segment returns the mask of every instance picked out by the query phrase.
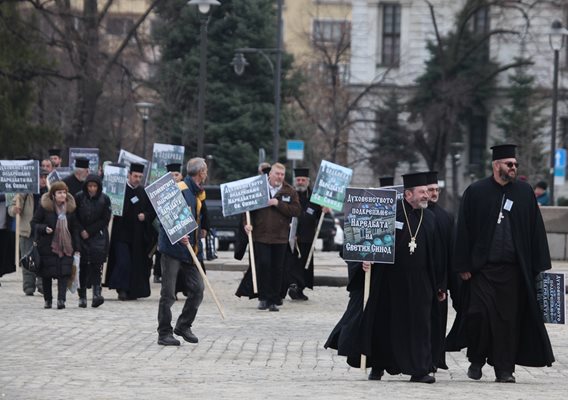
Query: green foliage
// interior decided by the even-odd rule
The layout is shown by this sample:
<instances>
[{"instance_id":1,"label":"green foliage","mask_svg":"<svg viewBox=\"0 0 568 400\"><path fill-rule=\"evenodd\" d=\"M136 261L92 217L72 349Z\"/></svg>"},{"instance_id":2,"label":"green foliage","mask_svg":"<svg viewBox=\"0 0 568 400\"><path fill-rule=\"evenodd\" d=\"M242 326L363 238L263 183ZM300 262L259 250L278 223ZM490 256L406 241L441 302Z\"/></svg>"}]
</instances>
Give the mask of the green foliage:
<instances>
[{"instance_id":1,"label":"green foliage","mask_svg":"<svg viewBox=\"0 0 568 400\"><path fill-rule=\"evenodd\" d=\"M209 21L207 63L208 67L205 122L205 153L214 156L215 167L213 180L228 181L256 174L258 148L263 147L271 154L274 117L274 77L269 65L260 54L245 54L249 64L242 76L236 76L231 65L235 49L240 47L263 48L274 48L276 40L276 18L273 2L262 0L227 0L213 10ZM189 156L195 155L196 143L200 45L200 17L196 7L187 7L187 1L163 2L158 12L164 23L155 35L162 48L162 60L155 85L163 100L157 123L160 137L172 143L185 145ZM282 73L282 93L288 94L296 89L285 79L292 60L290 56L284 55ZM285 143L286 133L281 130L281 144ZM286 121L282 121L281 126L287 127Z\"/></svg>"},{"instance_id":2,"label":"green foliage","mask_svg":"<svg viewBox=\"0 0 568 400\"><path fill-rule=\"evenodd\" d=\"M376 126L377 136L373 143L373 147L370 158L370 164L377 175L381 176L394 176L396 169L400 162L405 162L414 163L417 161L415 153L412 147L412 137L410 133L399 121L402 106L397 93L393 90L386 99L384 106L377 111L377 119Z\"/></svg>"},{"instance_id":3,"label":"green foliage","mask_svg":"<svg viewBox=\"0 0 568 400\"><path fill-rule=\"evenodd\" d=\"M0 158L13 158L17 156L34 155L53 138L54 133L47 128L31 122L31 112L35 99L37 71L42 69L48 64L43 55L45 53L42 48L38 47L36 38L23 23L15 3L2 3L0 7L0 140L2 144L0 151Z\"/></svg>"},{"instance_id":4,"label":"green foliage","mask_svg":"<svg viewBox=\"0 0 568 400\"><path fill-rule=\"evenodd\" d=\"M539 99L534 85L535 77L527 74L524 68L516 68L514 74L509 77L510 86L505 97L509 100L510 105L502 108L496 117L495 122L497 126L502 132L506 142L518 144L517 157L520 164L520 175L526 175L531 182L536 182L546 177L547 159L543 152L543 144L541 139L544 135L543 131L548 122L542 115L545 104Z\"/></svg>"}]
</instances>

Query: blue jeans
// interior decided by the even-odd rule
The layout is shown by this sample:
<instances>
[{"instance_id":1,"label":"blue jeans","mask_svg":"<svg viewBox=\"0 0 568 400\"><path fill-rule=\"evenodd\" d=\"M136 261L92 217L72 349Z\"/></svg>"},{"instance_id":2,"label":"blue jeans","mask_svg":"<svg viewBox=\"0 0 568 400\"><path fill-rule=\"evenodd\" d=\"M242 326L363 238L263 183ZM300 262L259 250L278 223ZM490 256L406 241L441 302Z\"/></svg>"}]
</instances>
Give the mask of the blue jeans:
<instances>
[{"instance_id":1,"label":"blue jeans","mask_svg":"<svg viewBox=\"0 0 568 400\"><path fill-rule=\"evenodd\" d=\"M176 282L180 269L183 269L183 274L179 275L184 279L184 287L187 291L187 297L181 313L177 320L176 329L186 329L191 327L203 298L204 284L201 276L196 266L191 264L186 263L162 253L161 257L162 279L160 296L158 314L158 332L159 336L163 336L171 334L173 330L171 324L172 317L171 308L176 300Z\"/></svg>"}]
</instances>

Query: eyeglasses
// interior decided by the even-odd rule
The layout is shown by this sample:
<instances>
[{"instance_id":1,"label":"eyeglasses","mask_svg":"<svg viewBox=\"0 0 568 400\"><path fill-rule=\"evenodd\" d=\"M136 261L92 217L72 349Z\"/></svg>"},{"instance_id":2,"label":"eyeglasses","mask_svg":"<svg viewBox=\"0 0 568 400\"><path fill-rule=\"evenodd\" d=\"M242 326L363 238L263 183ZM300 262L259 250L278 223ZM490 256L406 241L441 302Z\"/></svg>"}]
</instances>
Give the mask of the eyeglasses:
<instances>
[{"instance_id":1,"label":"eyeglasses","mask_svg":"<svg viewBox=\"0 0 568 400\"><path fill-rule=\"evenodd\" d=\"M501 162L501 163L506 165L509 169L513 168L513 166L518 169L519 167L519 163L517 162Z\"/></svg>"},{"instance_id":2,"label":"eyeglasses","mask_svg":"<svg viewBox=\"0 0 568 400\"><path fill-rule=\"evenodd\" d=\"M439 192L437 193L441 192L441 189L439 188L429 188L428 191L431 192Z\"/></svg>"}]
</instances>

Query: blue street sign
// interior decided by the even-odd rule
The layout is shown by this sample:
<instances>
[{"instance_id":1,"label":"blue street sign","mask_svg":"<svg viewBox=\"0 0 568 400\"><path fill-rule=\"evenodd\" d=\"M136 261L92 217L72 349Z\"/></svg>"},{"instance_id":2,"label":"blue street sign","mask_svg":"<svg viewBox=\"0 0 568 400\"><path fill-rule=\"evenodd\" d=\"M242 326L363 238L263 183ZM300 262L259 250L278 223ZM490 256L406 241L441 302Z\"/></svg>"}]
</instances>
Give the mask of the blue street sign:
<instances>
[{"instance_id":1,"label":"blue street sign","mask_svg":"<svg viewBox=\"0 0 568 400\"><path fill-rule=\"evenodd\" d=\"M304 156L304 141L300 140L288 140L287 143L287 159L290 160L303 160Z\"/></svg>"},{"instance_id":2,"label":"blue street sign","mask_svg":"<svg viewBox=\"0 0 568 400\"><path fill-rule=\"evenodd\" d=\"M566 149L561 148L556 150L555 155L554 181L555 186L563 185L565 181L566 169Z\"/></svg>"}]
</instances>

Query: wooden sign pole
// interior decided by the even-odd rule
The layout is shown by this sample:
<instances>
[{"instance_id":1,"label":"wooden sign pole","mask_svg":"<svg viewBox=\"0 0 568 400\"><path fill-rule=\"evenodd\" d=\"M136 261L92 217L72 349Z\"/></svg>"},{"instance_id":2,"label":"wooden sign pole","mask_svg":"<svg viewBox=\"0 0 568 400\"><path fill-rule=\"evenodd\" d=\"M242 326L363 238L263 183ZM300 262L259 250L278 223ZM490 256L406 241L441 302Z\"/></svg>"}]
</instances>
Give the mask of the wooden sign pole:
<instances>
[{"instance_id":1,"label":"wooden sign pole","mask_svg":"<svg viewBox=\"0 0 568 400\"><path fill-rule=\"evenodd\" d=\"M365 309L369 296L370 290L371 276L371 272L370 268L368 271L365 271L364 292L363 303L363 310ZM361 357L360 367L366 374L366 356L362 354Z\"/></svg>"},{"instance_id":2,"label":"wooden sign pole","mask_svg":"<svg viewBox=\"0 0 568 400\"><path fill-rule=\"evenodd\" d=\"M105 261L103 265L102 278L102 284L106 284L106 277L108 262L108 257L110 257L110 253L107 257L107 261ZM111 218L108 226L109 240L109 251L110 249L110 243L112 231L114 216L115 215L111 215Z\"/></svg>"},{"instance_id":3,"label":"wooden sign pole","mask_svg":"<svg viewBox=\"0 0 568 400\"><path fill-rule=\"evenodd\" d=\"M21 227L20 229L21 215L22 210L20 207L20 196L16 194L15 201L16 199L15 207L21 210L16 214L15 225L15 266L18 267L20 263L20 238L19 240L20 236Z\"/></svg>"},{"instance_id":4,"label":"wooden sign pole","mask_svg":"<svg viewBox=\"0 0 568 400\"><path fill-rule=\"evenodd\" d=\"M247 234L249 243L249 252L251 263L251 268L253 287L253 293L256 294L258 293L258 289L256 271L256 267L254 253L253 243L252 232L248 232ZM247 225L251 225L251 222L250 211L246 211L246 219Z\"/></svg>"},{"instance_id":5,"label":"wooden sign pole","mask_svg":"<svg viewBox=\"0 0 568 400\"><path fill-rule=\"evenodd\" d=\"M220 313L222 319L225 319L225 315L222 307L212 287L193 249L188 243L187 248L191 255L195 265L198 269L201 276L205 284L213 298Z\"/></svg>"},{"instance_id":6,"label":"wooden sign pole","mask_svg":"<svg viewBox=\"0 0 568 400\"><path fill-rule=\"evenodd\" d=\"M322 212L319 219L317 227L308 256L306 261L305 268L306 270L309 269L310 262L313 256L314 251L315 247L316 241L319 235L325 214Z\"/></svg>"}]
</instances>

